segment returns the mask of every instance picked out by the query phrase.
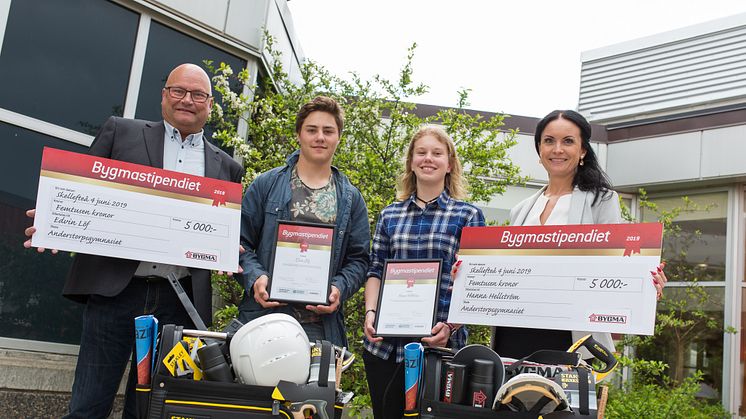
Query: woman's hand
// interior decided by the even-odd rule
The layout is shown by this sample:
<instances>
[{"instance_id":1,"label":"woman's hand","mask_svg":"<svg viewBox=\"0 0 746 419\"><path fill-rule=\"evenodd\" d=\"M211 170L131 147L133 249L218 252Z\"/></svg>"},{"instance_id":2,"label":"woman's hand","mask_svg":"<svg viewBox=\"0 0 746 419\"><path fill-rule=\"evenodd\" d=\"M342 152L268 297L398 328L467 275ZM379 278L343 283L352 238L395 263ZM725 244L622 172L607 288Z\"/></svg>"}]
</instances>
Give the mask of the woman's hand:
<instances>
[{"instance_id":1,"label":"woman's hand","mask_svg":"<svg viewBox=\"0 0 746 419\"><path fill-rule=\"evenodd\" d=\"M383 337L374 337L375 332L376 332L374 327L375 317L378 313L374 310L367 310L364 316L364 326L363 331L365 336L369 342L379 342L383 340Z\"/></svg>"},{"instance_id":2,"label":"woman's hand","mask_svg":"<svg viewBox=\"0 0 746 419\"><path fill-rule=\"evenodd\" d=\"M462 262L462 260L458 259L458 255L456 255L456 259L457 259L453 265L452 264L451 275L451 284L447 290L452 291L454 280Z\"/></svg>"},{"instance_id":3,"label":"woman's hand","mask_svg":"<svg viewBox=\"0 0 746 419\"><path fill-rule=\"evenodd\" d=\"M421 341L428 346L433 347L446 347L451 334L452 329L447 323L439 322L432 328L431 332L432 336L422 338Z\"/></svg>"},{"instance_id":4,"label":"woman's hand","mask_svg":"<svg viewBox=\"0 0 746 419\"><path fill-rule=\"evenodd\" d=\"M650 271L653 279L653 282L657 292L657 300L661 300L663 293L663 289L668 281L668 280L663 270L665 267L666 263L662 262L656 269L655 271Z\"/></svg>"}]
</instances>

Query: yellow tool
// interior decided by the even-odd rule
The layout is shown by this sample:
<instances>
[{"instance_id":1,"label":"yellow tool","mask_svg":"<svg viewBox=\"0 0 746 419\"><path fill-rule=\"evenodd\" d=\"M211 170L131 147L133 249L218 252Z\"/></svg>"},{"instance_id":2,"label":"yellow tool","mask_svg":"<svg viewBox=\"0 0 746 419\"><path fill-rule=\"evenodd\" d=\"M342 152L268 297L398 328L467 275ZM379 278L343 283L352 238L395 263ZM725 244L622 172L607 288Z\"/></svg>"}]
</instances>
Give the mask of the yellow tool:
<instances>
[{"instance_id":1,"label":"yellow tool","mask_svg":"<svg viewBox=\"0 0 746 419\"><path fill-rule=\"evenodd\" d=\"M577 341L569 348L567 352L575 353L581 347L585 348L597 359L604 363L606 365L601 369L594 369L592 366L585 364L591 369L597 384L612 372L618 364L616 357L605 347L594 339L590 333ZM581 364L586 362L581 360Z\"/></svg>"}]
</instances>

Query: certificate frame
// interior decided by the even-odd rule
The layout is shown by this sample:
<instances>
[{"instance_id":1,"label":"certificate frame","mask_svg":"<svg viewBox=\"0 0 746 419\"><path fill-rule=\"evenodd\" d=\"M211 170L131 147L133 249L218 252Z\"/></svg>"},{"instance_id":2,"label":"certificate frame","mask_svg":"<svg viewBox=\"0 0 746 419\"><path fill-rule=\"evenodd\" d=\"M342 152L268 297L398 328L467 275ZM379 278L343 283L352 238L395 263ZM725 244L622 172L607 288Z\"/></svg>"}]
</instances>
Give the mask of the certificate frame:
<instances>
[{"instance_id":1,"label":"certificate frame","mask_svg":"<svg viewBox=\"0 0 746 419\"><path fill-rule=\"evenodd\" d=\"M284 220L279 220L275 229L275 236L271 257L270 274L267 289L269 296L268 301L288 303L318 305L329 305L333 263L333 251L336 240L336 225L329 224ZM326 280L321 284L315 283L311 289L303 289L298 287L298 281L292 282L289 277L301 275L315 275L314 270L321 269L321 274ZM296 258L292 261L285 260L281 262L280 257L285 257L296 248L299 250Z\"/></svg>"},{"instance_id":2,"label":"certificate frame","mask_svg":"<svg viewBox=\"0 0 746 419\"><path fill-rule=\"evenodd\" d=\"M374 325L376 337L408 337L415 338L432 336L431 329L436 324L437 306L440 295L440 283L443 265L442 259L387 259L384 264L383 273L378 295L377 309ZM391 300L392 295L398 292L402 300L398 301ZM403 314L397 319L398 314L405 311L411 314L406 319ZM414 311L416 318L410 316ZM411 289L417 286L417 290Z\"/></svg>"}]
</instances>

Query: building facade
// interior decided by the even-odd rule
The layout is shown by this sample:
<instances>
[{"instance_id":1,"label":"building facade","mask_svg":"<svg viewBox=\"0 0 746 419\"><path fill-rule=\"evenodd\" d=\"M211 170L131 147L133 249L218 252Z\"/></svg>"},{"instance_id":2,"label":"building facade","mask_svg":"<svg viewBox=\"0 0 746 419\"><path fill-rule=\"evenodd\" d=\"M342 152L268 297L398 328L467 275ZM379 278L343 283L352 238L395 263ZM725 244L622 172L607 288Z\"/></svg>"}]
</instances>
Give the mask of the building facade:
<instances>
[{"instance_id":1,"label":"building facade","mask_svg":"<svg viewBox=\"0 0 746 419\"><path fill-rule=\"evenodd\" d=\"M659 214L682 210L675 219L671 235L664 242L664 258L668 263L666 270L670 281L664 291L664 300L683 302L689 326L656 335L656 351L637 354L647 359L664 361L670 366L668 373L672 378L681 379L699 370L704 374L699 396L721 402L730 412L746 416L746 341L744 337L746 282L746 149L746 13L582 53L578 110L594 124L592 144L614 185L635 218L641 221L655 221ZM506 220L508 209L547 182L545 170L539 166L533 144L534 127L538 119L520 117L507 120L508 128L520 128L519 143L511 151L511 157L532 180L525 188L515 187L484 205L486 213L498 220ZM643 188L646 201L656 206L639 209ZM693 294L689 286L694 281L700 286Z\"/></svg>"},{"instance_id":2,"label":"building facade","mask_svg":"<svg viewBox=\"0 0 746 419\"><path fill-rule=\"evenodd\" d=\"M66 300L60 294L71 259L68 254L42 254L22 248L23 231L30 223L24 210L34 207L42 150L46 146L84 153L102 123L111 115L160 121L160 91L171 69L180 63L227 62L236 71L247 68L252 84L269 73L272 57L265 54L264 31L272 35L291 79L299 80L303 54L295 35L291 16L285 0L254 0L250 1L150 0L0 0L0 129L0 141L5 151L0 156L0 291L0 390L69 391L80 332L81 305Z\"/></svg>"},{"instance_id":3,"label":"building facade","mask_svg":"<svg viewBox=\"0 0 746 419\"><path fill-rule=\"evenodd\" d=\"M680 215L675 224L682 233L666 244L664 257L670 260L672 274L664 296L689 301L692 312L697 310L718 321L710 327L691 318L694 325L677 335L664 335L657 339L663 349L644 356L669 362L671 376L678 378L700 370L705 374L700 396L718 398L732 412L744 415L744 365L746 350L743 334L746 237L744 225L746 165L742 157L746 151L746 13L583 53L579 102L579 110L595 122L606 125L607 171L618 190L634 193L640 188L647 190L649 199L663 210L682 206L682 197L688 197L695 205ZM704 295L684 295L690 281L697 281L704 291ZM639 217L645 221L654 217L643 211Z\"/></svg>"}]
</instances>

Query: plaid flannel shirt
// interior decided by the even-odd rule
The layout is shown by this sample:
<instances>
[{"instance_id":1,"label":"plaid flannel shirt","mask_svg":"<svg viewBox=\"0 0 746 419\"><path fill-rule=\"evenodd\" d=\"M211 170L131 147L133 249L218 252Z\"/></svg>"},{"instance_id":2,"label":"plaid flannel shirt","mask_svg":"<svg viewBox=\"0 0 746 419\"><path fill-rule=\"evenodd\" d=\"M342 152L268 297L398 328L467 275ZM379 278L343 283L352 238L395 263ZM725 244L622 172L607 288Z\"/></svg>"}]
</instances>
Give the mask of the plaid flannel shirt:
<instances>
[{"instance_id":1,"label":"plaid flannel shirt","mask_svg":"<svg viewBox=\"0 0 746 419\"><path fill-rule=\"evenodd\" d=\"M385 259L439 259L443 261L440 282L440 291L436 317L438 321L446 322L450 304L451 269L456 258L463 226L485 226L484 215L480 209L468 203L454 199L444 190L439 197L424 208L419 208L415 202L415 194L403 201L393 203L382 210L377 223L372 245L368 277L382 278ZM413 340L402 338L384 338L382 342L372 343L365 339L364 346L371 354L387 360L396 350L396 362L402 362L404 355L404 345ZM467 337L466 328L461 327L450 337L450 346L457 349L465 346Z\"/></svg>"}]
</instances>

